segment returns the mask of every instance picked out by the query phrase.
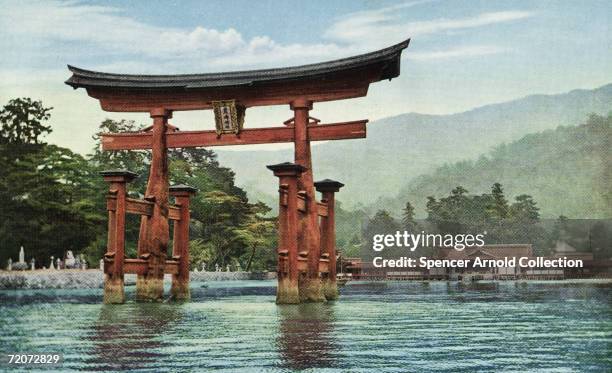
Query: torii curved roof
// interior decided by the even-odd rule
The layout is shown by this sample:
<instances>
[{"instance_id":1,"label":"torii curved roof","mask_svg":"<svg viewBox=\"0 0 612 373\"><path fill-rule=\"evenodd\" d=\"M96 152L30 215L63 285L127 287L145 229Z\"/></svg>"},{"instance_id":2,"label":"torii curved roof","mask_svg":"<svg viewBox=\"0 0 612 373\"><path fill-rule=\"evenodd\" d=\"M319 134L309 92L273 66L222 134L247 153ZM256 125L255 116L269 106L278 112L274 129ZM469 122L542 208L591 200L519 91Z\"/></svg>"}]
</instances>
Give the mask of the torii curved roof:
<instances>
[{"instance_id":1,"label":"torii curved roof","mask_svg":"<svg viewBox=\"0 0 612 373\"><path fill-rule=\"evenodd\" d=\"M164 107L171 110L188 110L210 108L210 100L236 99L246 106L270 105L288 103L298 96L316 101L325 101L362 96L366 94L369 83L399 76L401 52L409 45L410 38L400 43L377 51L351 57L325 62L291 67L244 71L198 74L168 75L138 75L106 73L87 70L68 65L68 69L74 74L65 83L75 88L85 88L90 96L100 99L103 109L111 111L147 111L153 107Z\"/></svg>"}]
</instances>

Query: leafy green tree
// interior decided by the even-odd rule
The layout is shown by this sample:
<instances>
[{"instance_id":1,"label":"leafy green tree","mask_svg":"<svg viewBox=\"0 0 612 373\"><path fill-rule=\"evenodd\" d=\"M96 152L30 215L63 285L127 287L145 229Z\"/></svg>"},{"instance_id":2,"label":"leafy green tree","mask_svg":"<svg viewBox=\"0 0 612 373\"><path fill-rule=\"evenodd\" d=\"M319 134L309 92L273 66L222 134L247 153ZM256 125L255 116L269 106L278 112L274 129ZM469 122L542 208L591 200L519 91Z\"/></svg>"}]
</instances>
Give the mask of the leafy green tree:
<instances>
[{"instance_id":1,"label":"leafy green tree","mask_svg":"<svg viewBox=\"0 0 612 373\"><path fill-rule=\"evenodd\" d=\"M400 224L392 217L388 211L384 210L378 210L374 216L367 222L362 232L362 240L363 244L361 258L367 260L371 260L374 253L373 249L374 237L378 235L395 234L396 232L402 230ZM392 253L395 251L391 248L386 250L386 253Z\"/></svg>"},{"instance_id":2,"label":"leafy green tree","mask_svg":"<svg viewBox=\"0 0 612 373\"><path fill-rule=\"evenodd\" d=\"M539 208L531 196L522 194L516 197L515 202L510 205L508 218L504 220L505 237L513 243L528 243L533 244L537 254L548 254L550 248L547 244L547 234L545 230L540 224Z\"/></svg>"},{"instance_id":3,"label":"leafy green tree","mask_svg":"<svg viewBox=\"0 0 612 373\"><path fill-rule=\"evenodd\" d=\"M428 197L427 208L428 215L427 220L435 226L440 233L447 234L461 234L477 232L484 230L488 223L489 219L487 208L491 203L492 199L490 195L471 196L466 189L461 186L458 186L452 190L450 195L439 200L432 197Z\"/></svg>"},{"instance_id":4,"label":"leafy green tree","mask_svg":"<svg viewBox=\"0 0 612 373\"><path fill-rule=\"evenodd\" d=\"M11 101L0 110L0 199L4 203L0 212L0 260L4 261L11 256L15 257L20 246L24 246L28 257L33 256L39 266L49 265L49 256L62 257L67 250L78 251L96 237L104 215L97 210L93 201L95 189L91 183L92 171L87 161L81 156L67 149L43 143L42 137L51 132L51 127L45 123L50 117L51 108L44 107L41 102L28 99L16 99Z\"/></svg>"},{"instance_id":5,"label":"leafy green tree","mask_svg":"<svg viewBox=\"0 0 612 373\"><path fill-rule=\"evenodd\" d=\"M240 258L241 266L246 272L252 269L260 270L267 270L275 267L276 259L277 232L276 219L264 218L265 215L270 211L269 207L262 203L252 204L252 211L249 215L245 223L237 230L238 238L251 251L246 253ZM245 266L241 265L246 262Z\"/></svg>"},{"instance_id":6,"label":"leafy green tree","mask_svg":"<svg viewBox=\"0 0 612 373\"><path fill-rule=\"evenodd\" d=\"M110 169L125 169L138 173L139 177L129 185L129 193L140 198L144 196L150 164L150 151L101 151L101 135L95 135L96 146L86 158L60 147L45 144L41 139L52 130L47 123L51 109L43 106L41 102L28 99L14 99L0 110L0 197L4 204L0 212L0 261L16 254L20 245L26 247L27 253L35 256L39 265L48 265L49 256L62 257L66 250L85 253L90 264L96 264L106 249L107 234L106 219L106 197L108 186L99 175L100 171ZM264 217L270 209L260 203L249 203L246 192L234 184L234 172L218 164L215 153L204 148L169 149L171 184L183 183L195 186L200 191L193 199L191 237L192 263L196 264L205 261L211 265L234 265L239 262L244 267L261 270L270 268L275 259L276 237L275 219ZM128 214L126 218L126 250L128 255L135 255L139 229L140 216ZM143 127L132 121L107 119L97 128L101 132L129 132L142 131Z\"/></svg>"},{"instance_id":7,"label":"leafy green tree","mask_svg":"<svg viewBox=\"0 0 612 373\"><path fill-rule=\"evenodd\" d=\"M516 202L512 204L510 208L511 214L514 219L523 221L529 223L535 223L539 222L539 209L536 203L531 196L523 194L516 197Z\"/></svg>"},{"instance_id":8,"label":"leafy green tree","mask_svg":"<svg viewBox=\"0 0 612 373\"><path fill-rule=\"evenodd\" d=\"M96 192L92 200L97 212L106 213L106 196L108 192L108 185L99 174L102 170L123 169L137 173L138 177L128 185L128 192L132 197L140 198L144 196L148 177L150 161L150 152L137 150L120 150L102 151L100 133L113 133L136 132L140 131L145 127L134 122L135 121L106 119L98 126L98 133L92 136L96 144L87 158L88 163L92 170L93 174L90 180ZM107 234L106 225L102 225L99 234L84 249L87 259L91 265L95 265L103 255L107 246ZM137 242L139 234L140 216L129 214L126 217L126 255L133 257L137 250Z\"/></svg>"},{"instance_id":9,"label":"leafy green tree","mask_svg":"<svg viewBox=\"0 0 612 373\"><path fill-rule=\"evenodd\" d=\"M490 194L474 195L469 195L465 188L458 187L453 190L449 196L437 200L430 196L427 203L428 221L437 232L443 234L479 234L487 232L485 242L490 244L499 243L532 243L540 253L544 253L548 247L546 233L543 227L539 225L539 207L530 195L521 195L516 198L515 202L509 205L504 195L502 184L496 183L492 186Z\"/></svg>"},{"instance_id":10,"label":"leafy green tree","mask_svg":"<svg viewBox=\"0 0 612 373\"><path fill-rule=\"evenodd\" d=\"M88 161L97 172L112 169L125 169L137 173L138 177L130 183L130 191L137 193L143 194L145 190L148 177L150 161L150 152L139 150L102 150L100 133L117 133L136 132L140 131L145 127L142 125L137 125L134 121L122 120L117 121L109 119L105 119L98 127L99 132L91 137L95 140L95 145L88 157ZM105 189L106 185L101 177L96 177L97 183L100 188Z\"/></svg>"},{"instance_id":11,"label":"leafy green tree","mask_svg":"<svg viewBox=\"0 0 612 373\"><path fill-rule=\"evenodd\" d=\"M29 98L17 98L9 101L0 111L0 122L1 126L0 133L0 144L42 144L42 137L52 132L51 127L44 123L50 118L52 107L44 107L41 101L34 101Z\"/></svg>"},{"instance_id":12,"label":"leafy green tree","mask_svg":"<svg viewBox=\"0 0 612 373\"><path fill-rule=\"evenodd\" d=\"M240 263L241 267L257 270L273 269L276 258L276 232L275 219L265 218L270 209L262 203L250 203L244 190L235 185L235 176L233 171L220 165L214 152L201 148L188 148L184 149L174 149L169 152L170 162L170 177L173 184L187 184L196 187L199 191L192 201L192 226L190 232L191 240L198 242L193 247L193 266L206 262L210 270L216 263L223 267Z\"/></svg>"}]
</instances>

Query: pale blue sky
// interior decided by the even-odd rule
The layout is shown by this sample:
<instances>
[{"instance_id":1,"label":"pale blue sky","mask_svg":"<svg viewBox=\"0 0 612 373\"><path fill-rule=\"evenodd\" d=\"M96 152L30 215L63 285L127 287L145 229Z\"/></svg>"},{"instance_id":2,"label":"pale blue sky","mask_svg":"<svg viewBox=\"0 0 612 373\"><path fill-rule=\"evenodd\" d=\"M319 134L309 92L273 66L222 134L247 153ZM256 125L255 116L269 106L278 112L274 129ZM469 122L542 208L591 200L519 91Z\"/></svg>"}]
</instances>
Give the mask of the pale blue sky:
<instances>
[{"instance_id":1,"label":"pale blue sky","mask_svg":"<svg viewBox=\"0 0 612 373\"><path fill-rule=\"evenodd\" d=\"M73 91L62 83L69 76L65 64L104 71L140 73L176 73L218 71L302 64L337 58L381 48L411 36L412 42L402 59L402 76L392 81L373 84L367 98L316 105L314 115L326 121L377 118L408 112L449 113L537 93L558 93L577 88L592 88L612 82L612 1L331 1L98 1L44 2L0 1L0 44L3 54L0 64L0 99L4 104L10 97L25 96L40 99L55 108L52 119L55 132L48 140L84 153L92 146L90 136L104 117L136 119L147 123L147 115L103 113L95 100L88 98L83 90ZM291 115L286 107L249 109L246 126L276 125ZM194 112L175 115L174 123L185 129L213 128L211 113Z\"/></svg>"}]
</instances>

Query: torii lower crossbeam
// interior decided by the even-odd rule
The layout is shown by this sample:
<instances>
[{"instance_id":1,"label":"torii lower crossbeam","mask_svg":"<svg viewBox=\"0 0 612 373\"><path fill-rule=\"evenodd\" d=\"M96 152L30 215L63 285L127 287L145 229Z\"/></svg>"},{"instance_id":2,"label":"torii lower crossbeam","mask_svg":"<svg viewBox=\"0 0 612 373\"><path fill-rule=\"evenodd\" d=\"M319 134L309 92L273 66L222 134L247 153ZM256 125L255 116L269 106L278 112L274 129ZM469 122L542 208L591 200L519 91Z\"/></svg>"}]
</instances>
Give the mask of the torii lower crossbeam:
<instances>
[{"instance_id":1,"label":"torii lower crossbeam","mask_svg":"<svg viewBox=\"0 0 612 373\"><path fill-rule=\"evenodd\" d=\"M249 129L242 130L238 136L231 134L217 135L216 131L178 131L166 133L167 148L200 147L279 143L295 142L294 129L291 125L283 127L273 127ZM366 138L366 124L368 120L355 121L327 124L308 125L308 137L310 141L318 141ZM151 149L153 136L151 132L140 132L136 133L113 133L101 134L103 150L134 150Z\"/></svg>"}]
</instances>

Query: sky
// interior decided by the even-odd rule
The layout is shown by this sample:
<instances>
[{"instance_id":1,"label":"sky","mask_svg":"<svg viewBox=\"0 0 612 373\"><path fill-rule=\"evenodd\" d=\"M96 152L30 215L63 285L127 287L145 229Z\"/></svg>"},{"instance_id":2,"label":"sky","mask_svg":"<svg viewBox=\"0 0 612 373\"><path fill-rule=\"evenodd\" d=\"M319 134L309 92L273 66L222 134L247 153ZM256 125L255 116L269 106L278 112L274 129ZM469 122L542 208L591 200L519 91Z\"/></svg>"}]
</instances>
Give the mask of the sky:
<instances>
[{"instance_id":1,"label":"sky","mask_svg":"<svg viewBox=\"0 0 612 373\"><path fill-rule=\"evenodd\" d=\"M89 98L83 89L75 90L63 83L70 76L66 64L104 72L161 74L212 72L298 65L336 59L379 49L411 37L411 44L402 57L401 77L372 84L367 97L315 105L312 115L326 123L369 118L373 120L409 112L444 114L464 111L483 105L511 100L533 94L556 94L579 88L590 89L612 82L612 1L427 1L371 1L357 0L263 1L241 0L207 1L0 1L0 105L15 97L30 97L54 108L50 122L54 131L46 140L84 154L91 151L94 144L91 137L104 118L135 120L149 125L150 120L146 114L102 112L96 99ZM292 115L288 107L277 106L248 109L245 127L278 126ZM214 129L214 120L210 111L176 112L171 122L183 130ZM274 149L280 145L263 145L261 149Z\"/></svg>"}]
</instances>

